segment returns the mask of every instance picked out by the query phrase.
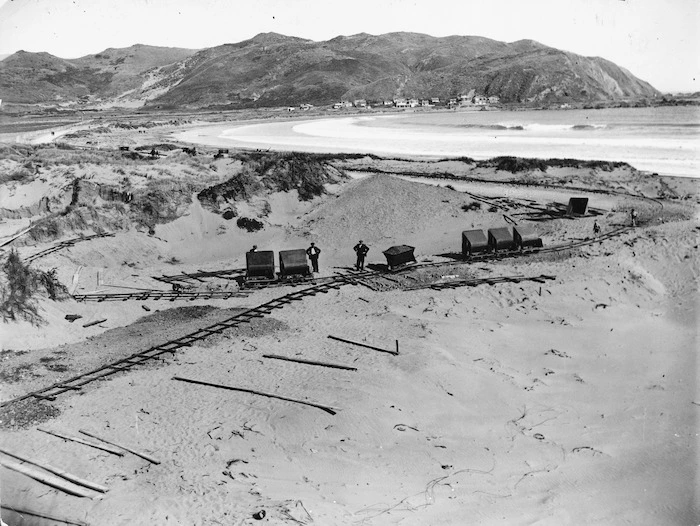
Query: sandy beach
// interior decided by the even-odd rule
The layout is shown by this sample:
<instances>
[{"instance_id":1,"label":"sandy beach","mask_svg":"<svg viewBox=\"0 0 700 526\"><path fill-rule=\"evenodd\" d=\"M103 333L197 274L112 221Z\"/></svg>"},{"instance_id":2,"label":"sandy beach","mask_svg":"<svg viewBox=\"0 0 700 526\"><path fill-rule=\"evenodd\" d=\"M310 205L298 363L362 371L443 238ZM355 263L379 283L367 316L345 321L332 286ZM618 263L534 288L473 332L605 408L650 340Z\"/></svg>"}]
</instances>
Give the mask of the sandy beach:
<instances>
[{"instance_id":1,"label":"sandy beach","mask_svg":"<svg viewBox=\"0 0 700 526\"><path fill-rule=\"evenodd\" d=\"M487 159L503 155L542 158L572 158L583 160L623 161L640 170L674 177L696 177L700 170L700 142L697 130L698 111L694 109L660 108L618 109L596 111L577 110L565 111L546 110L530 111L475 111L453 110L386 112L373 110L349 115L337 114L304 119L303 113L277 122L243 122L228 126L202 126L175 135L179 140L211 146L300 151L325 153L340 152L348 153L363 152L386 156L430 158L464 157Z\"/></svg>"},{"instance_id":2,"label":"sandy beach","mask_svg":"<svg viewBox=\"0 0 700 526\"><path fill-rule=\"evenodd\" d=\"M2 448L59 467L110 489L91 498L74 497L6 468L0 469L1 504L93 525L256 524L356 525L501 524L685 525L700 521L698 465L698 231L698 180L653 177L628 169L559 168L518 175L453 161L378 159L358 157L323 160L345 176L312 200L299 201L297 191L263 193L211 209L194 197L173 220L156 224L151 233L130 223L110 236L77 243L31 262L36 268L51 269L76 293L169 288L152 277L245 267L246 250L304 248L313 240L321 249L320 278L346 270L355 262L352 247L360 238L370 246L368 264L386 264L382 251L399 243L413 246L420 266L373 286L348 285L292 303L241 326L227 330L141 366L48 401L34 400L28 410L11 404L0 411ZM89 302L41 300L42 326L23 321L3 324L0 403L220 322L241 312L310 285L259 289L227 300ZM87 159L68 176L64 165L42 166L41 178L9 184L0 194L3 222L3 237L27 227L23 213L48 195L51 203L71 203L67 182L82 175L90 184L117 185L128 175L134 192L167 178L210 187L242 171L246 160L212 154L232 144L219 136L233 125L216 123L216 128L159 128L137 136L124 130L62 139L82 148L88 139L115 148L131 136L131 148L169 140L196 143L201 152L193 159L175 150L153 162L129 160L120 173L111 161ZM561 253L470 263L458 259L462 230L508 226L504 215L537 229L545 247L591 238L595 220L605 234L628 224L630 208L640 210L640 225L612 238ZM76 435L83 429L157 457L159 465L131 454L119 456L44 433L39 428ZM534 220L531 206L566 204L571 196L586 196L596 216ZM546 282L524 281L441 289L429 285L485 277L552 275ZM60 238L31 241L23 237L12 243L23 259L80 233L73 229ZM265 223L262 230L248 233L220 215L225 205ZM296 402L177 381L178 377L251 390L332 408L335 414ZM240 290L233 280L207 279L193 285L196 290ZM38 524L37 519L4 509L1 518L10 526ZM338 364L357 369L338 369L271 359L274 355ZM388 350L399 346L399 355L341 343L329 335ZM281 146L256 138L248 147ZM464 179L433 179L442 172ZM1 166L7 172L17 168L10 159ZM368 151L355 142L348 151ZM71 324L66 314L83 316ZM490 203L476 205L475 194Z\"/></svg>"}]
</instances>

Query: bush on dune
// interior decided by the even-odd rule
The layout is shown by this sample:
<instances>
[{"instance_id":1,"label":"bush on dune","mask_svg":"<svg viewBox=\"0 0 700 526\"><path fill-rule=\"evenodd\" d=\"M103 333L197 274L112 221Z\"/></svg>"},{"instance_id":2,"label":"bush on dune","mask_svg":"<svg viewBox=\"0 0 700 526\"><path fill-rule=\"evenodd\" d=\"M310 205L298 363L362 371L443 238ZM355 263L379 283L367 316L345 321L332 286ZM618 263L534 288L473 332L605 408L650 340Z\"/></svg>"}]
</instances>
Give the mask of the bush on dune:
<instances>
[{"instance_id":1,"label":"bush on dune","mask_svg":"<svg viewBox=\"0 0 700 526\"><path fill-rule=\"evenodd\" d=\"M265 152L241 152L235 156L244 163L239 173L222 183L203 190L198 196L203 203L216 205L219 200L230 201L249 199L264 189L270 192L288 192L296 189L300 200L310 200L325 193L325 184L338 182L346 176L324 161L328 157L303 153Z\"/></svg>"},{"instance_id":2,"label":"bush on dune","mask_svg":"<svg viewBox=\"0 0 700 526\"><path fill-rule=\"evenodd\" d=\"M333 174L328 165L317 160L313 155L301 153L293 153L291 154L283 154L271 155L262 168L262 182L269 190L286 192L297 189L300 200L306 201L318 196L325 194L325 184L332 182L337 182L338 178Z\"/></svg>"},{"instance_id":3,"label":"bush on dune","mask_svg":"<svg viewBox=\"0 0 700 526\"><path fill-rule=\"evenodd\" d=\"M55 269L44 271L33 269L21 261L17 252L12 250L2 266L2 271L0 287L0 314L5 322L25 320L37 326L44 322L40 314L36 296L41 293L45 293L51 300L59 301L68 297L68 292L65 286L58 280Z\"/></svg>"},{"instance_id":4,"label":"bush on dune","mask_svg":"<svg viewBox=\"0 0 700 526\"><path fill-rule=\"evenodd\" d=\"M259 192L263 187L256 175L254 167L249 165L245 165L240 172L224 182L202 190L198 195L199 202L215 205L218 200L231 201L249 199Z\"/></svg>"},{"instance_id":5,"label":"bush on dune","mask_svg":"<svg viewBox=\"0 0 700 526\"><path fill-rule=\"evenodd\" d=\"M609 172L617 168L631 167L626 162L618 162L591 160L582 160L563 158L552 158L548 159L530 158L525 158L509 156L503 156L481 161L476 161L477 167L482 168L494 168L498 170L513 173L538 170L544 172L549 168L568 168L597 169Z\"/></svg>"},{"instance_id":6,"label":"bush on dune","mask_svg":"<svg viewBox=\"0 0 700 526\"><path fill-rule=\"evenodd\" d=\"M170 222L179 217L183 208L187 207L192 202L191 197L192 193L198 189L193 183L178 181L162 181L150 180L144 190L134 191L133 200L129 203L130 217L135 223L153 229L155 225Z\"/></svg>"},{"instance_id":7,"label":"bush on dune","mask_svg":"<svg viewBox=\"0 0 700 526\"><path fill-rule=\"evenodd\" d=\"M249 232L254 232L260 230L264 228L264 224L262 222L252 218L242 217L237 220L237 226L242 229L244 229Z\"/></svg>"},{"instance_id":8,"label":"bush on dune","mask_svg":"<svg viewBox=\"0 0 700 526\"><path fill-rule=\"evenodd\" d=\"M5 173L0 173L0 185L9 183L10 182L22 182L26 183L33 180L35 171L33 164L30 162L25 162L23 166L18 166Z\"/></svg>"},{"instance_id":9,"label":"bush on dune","mask_svg":"<svg viewBox=\"0 0 700 526\"><path fill-rule=\"evenodd\" d=\"M34 149L32 146L19 144L10 146L3 143L0 147L0 159L8 159L17 162L24 162L28 158L34 154Z\"/></svg>"}]
</instances>

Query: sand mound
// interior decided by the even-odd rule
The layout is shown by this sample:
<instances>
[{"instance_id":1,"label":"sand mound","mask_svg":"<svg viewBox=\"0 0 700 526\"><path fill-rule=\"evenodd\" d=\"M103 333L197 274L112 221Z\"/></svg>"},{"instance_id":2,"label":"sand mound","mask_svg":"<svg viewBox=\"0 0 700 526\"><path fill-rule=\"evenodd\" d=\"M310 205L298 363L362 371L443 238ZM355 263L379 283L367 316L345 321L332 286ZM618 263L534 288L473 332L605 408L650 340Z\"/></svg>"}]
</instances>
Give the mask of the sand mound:
<instances>
[{"instance_id":1,"label":"sand mound","mask_svg":"<svg viewBox=\"0 0 700 526\"><path fill-rule=\"evenodd\" d=\"M459 231L478 225L500 225L503 221L502 215L475 208L466 213L461 206L473 204L472 198L451 189L410 182L386 175L373 175L350 183L336 198L329 198L320 206L307 216L304 226L309 230L311 237L324 245L352 255L351 247L360 239L377 248L368 256L370 260L383 257L377 252L397 244L407 244L419 247L422 253L437 253L447 250L459 250Z\"/></svg>"}]
</instances>

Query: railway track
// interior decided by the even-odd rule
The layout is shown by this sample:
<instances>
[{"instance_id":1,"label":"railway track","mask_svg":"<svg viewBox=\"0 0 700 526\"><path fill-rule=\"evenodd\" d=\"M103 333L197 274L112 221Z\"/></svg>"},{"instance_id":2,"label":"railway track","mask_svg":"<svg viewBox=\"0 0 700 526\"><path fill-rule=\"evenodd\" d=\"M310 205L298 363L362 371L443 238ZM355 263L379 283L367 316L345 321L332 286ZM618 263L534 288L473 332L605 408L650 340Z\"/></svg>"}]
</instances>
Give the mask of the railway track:
<instances>
[{"instance_id":1,"label":"railway track","mask_svg":"<svg viewBox=\"0 0 700 526\"><path fill-rule=\"evenodd\" d=\"M25 262L29 263L35 260L68 247L75 245L76 243L103 237L112 237L116 235L113 233L106 233L104 234L97 234L88 236L84 236L62 241L50 247L25 258Z\"/></svg>"},{"instance_id":2,"label":"railway track","mask_svg":"<svg viewBox=\"0 0 700 526\"><path fill-rule=\"evenodd\" d=\"M253 290L287 286L296 286L309 284L318 285L326 283L334 283L350 280L374 291L378 291L395 288L383 281L397 282L390 276L423 268L447 266L463 263L478 263L523 257L533 255L560 252L598 243L629 232L633 227L620 227L611 231L592 238L544 248L535 248L516 251L476 254L465 260L461 259L431 263L419 263L393 270L373 270L340 274L300 281L287 281L255 284L247 288L234 291L189 291L185 290L163 291L158 290L121 293L96 293L72 295L77 302L84 302L166 300L170 301L187 300L226 299L247 297ZM186 277L196 279L200 282L206 282L201 278L237 275L241 276L242 269L230 269L219 271L210 271L163 277L182 280Z\"/></svg>"},{"instance_id":3,"label":"railway track","mask_svg":"<svg viewBox=\"0 0 700 526\"><path fill-rule=\"evenodd\" d=\"M188 300L190 301L212 299L220 299L225 300L233 298L240 298L247 297L250 293L246 291L204 291L200 292L194 291L164 291L154 290L150 291L123 293L100 293L80 294L72 295L73 299L79 302L91 302L120 301L137 300L141 301L148 300L167 300L171 301L182 300Z\"/></svg>"},{"instance_id":4,"label":"railway track","mask_svg":"<svg viewBox=\"0 0 700 526\"><path fill-rule=\"evenodd\" d=\"M440 262L438 263L418 264L388 272L376 271L368 271L340 274L320 279L321 283L285 294L255 307L246 310L218 323L199 329L186 335L146 349L79 375L0 403L0 408L28 399L52 401L58 396L67 392L79 391L86 385L132 369L160 358L162 354L173 353L184 347L188 347L213 335L266 316L297 301L336 290L345 285L366 285L374 278L383 278L424 267L455 264L452 262ZM413 287L412 290L426 288L437 290L466 286L491 285L507 282L513 283L528 280L542 283L555 277L546 275L528 276L506 276L461 280ZM528 251L521 255L548 253L556 252L593 244L628 232L632 227L622 227L596 237L568 244ZM111 295L105 293L102 301L127 300L131 297L142 298L151 291ZM470 261L481 261L506 257L519 257L518 252L513 256L506 254L490 254L486 257L473 259ZM161 293L182 297L181 293Z\"/></svg>"},{"instance_id":5,"label":"railway track","mask_svg":"<svg viewBox=\"0 0 700 526\"><path fill-rule=\"evenodd\" d=\"M177 275L170 275L152 276L153 279L172 285L183 283L189 284L193 281L204 282L204 278L219 278L223 279L236 280L245 275L247 269L243 268L236 269L227 269L212 271L200 271L193 273L184 273Z\"/></svg>"},{"instance_id":6,"label":"railway track","mask_svg":"<svg viewBox=\"0 0 700 526\"><path fill-rule=\"evenodd\" d=\"M527 276L504 276L458 280L445 282L433 283L414 286L403 290L416 290L427 289L438 290L451 289L468 286L472 287L485 284L490 285L494 285L500 283L519 283L523 281L531 281L539 283L544 283L548 280L554 280L556 276L546 275L542 275L526 277Z\"/></svg>"},{"instance_id":7,"label":"railway track","mask_svg":"<svg viewBox=\"0 0 700 526\"><path fill-rule=\"evenodd\" d=\"M353 280L345 276L338 276L336 281L319 284L284 295L250 309L246 310L220 322L200 329L181 337L133 354L92 370L54 384L1 403L0 408L31 398L52 401L58 396L67 392L79 391L85 386L94 382L148 363L167 353L174 353L184 347L188 347L211 336L251 321L256 318L261 318L296 301L335 290L346 284L352 284Z\"/></svg>"},{"instance_id":8,"label":"railway track","mask_svg":"<svg viewBox=\"0 0 700 526\"><path fill-rule=\"evenodd\" d=\"M472 255L466 259L459 258L448 261L425 263L419 263L398 269L389 273L396 273L403 272L414 269L447 266L463 263L478 263L525 257L527 256L561 252L596 244L609 239L617 237L634 229L633 227L623 226L594 237L563 244L540 248L528 248L518 251L491 252Z\"/></svg>"}]
</instances>

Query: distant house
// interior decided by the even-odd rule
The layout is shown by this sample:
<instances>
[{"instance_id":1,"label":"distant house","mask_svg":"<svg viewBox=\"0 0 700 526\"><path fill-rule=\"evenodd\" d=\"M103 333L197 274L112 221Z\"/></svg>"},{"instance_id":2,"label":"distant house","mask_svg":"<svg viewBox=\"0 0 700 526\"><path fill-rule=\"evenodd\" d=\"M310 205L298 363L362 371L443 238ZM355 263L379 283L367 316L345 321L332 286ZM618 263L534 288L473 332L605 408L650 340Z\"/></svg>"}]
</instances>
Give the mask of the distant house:
<instances>
[{"instance_id":1,"label":"distant house","mask_svg":"<svg viewBox=\"0 0 700 526\"><path fill-rule=\"evenodd\" d=\"M292 112L296 110L296 108L294 107L288 107L287 110L288 112Z\"/></svg>"},{"instance_id":2,"label":"distant house","mask_svg":"<svg viewBox=\"0 0 700 526\"><path fill-rule=\"evenodd\" d=\"M306 104L300 104L300 109L304 111L307 111L313 108L313 105L304 103Z\"/></svg>"},{"instance_id":3,"label":"distant house","mask_svg":"<svg viewBox=\"0 0 700 526\"><path fill-rule=\"evenodd\" d=\"M383 103L384 106L391 106L395 103L393 101L389 100L384 100Z\"/></svg>"},{"instance_id":4,"label":"distant house","mask_svg":"<svg viewBox=\"0 0 700 526\"><path fill-rule=\"evenodd\" d=\"M455 98L450 98L448 104L450 106L456 106L457 104L457 99Z\"/></svg>"},{"instance_id":5,"label":"distant house","mask_svg":"<svg viewBox=\"0 0 700 526\"><path fill-rule=\"evenodd\" d=\"M500 102L500 97L498 96L489 96L488 99L488 103L491 104L499 104Z\"/></svg>"},{"instance_id":6,"label":"distant house","mask_svg":"<svg viewBox=\"0 0 700 526\"><path fill-rule=\"evenodd\" d=\"M350 108L353 106L352 102L346 101L342 101L333 104L333 109L337 109Z\"/></svg>"},{"instance_id":7,"label":"distant house","mask_svg":"<svg viewBox=\"0 0 700 526\"><path fill-rule=\"evenodd\" d=\"M358 99L353 102L353 105L356 107L363 108L367 107L367 103L365 99Z\"/></svg>"},{"instance_id":8,"label":"distant house","mask_svg":"<svg viewBox=\"0 0 700 526\"><path fill-rule=\"evenodd\" d=\"M487 105L489 102L488 97L480 95L475 95L473 99L472 98L472 103L476 105Z\"/></svg>"},{"instance_id":9,"label":"distant house","mask_svg":"<svg viewBox=\"0 0 700 526\"><path fill-rule=\"evenodd\" d=\"M420 101L420 105L424 107L428 107L432 104L430 104L430 100L426 99L424 99Z\"/></svg>"},{"instance_id":10,"label":"distant house","mask_svg":"<svg viewBox=\"0 0 700 526\"><path fill-rule=\"evenodd\" d=\"M420 104L418 99L409 99L408 102L408 106L413 108L414 107L418 107L419 105Z\"/></svg>"},{"instance_id":11,"label":"distant house","mask_svg":"<svg viewBox=\"0 0 700 526\"><path fill-rule=\"evenodd\" d=\"M398 98L393 100L395 107L399 108L403 108L408 107L408 103L406 99L404 98Z\"/></svg>"},{"instance_id":12,"label":"distant house","mask_svg":"<svg viewBox=\"0 0 700 526\"><path fill-rule=\"evenodd\" d=\"M439 104L440 102L440 98L438 97L432 97L430 100L431 103L434 104Z\"/></svg>"}]
</instances>

